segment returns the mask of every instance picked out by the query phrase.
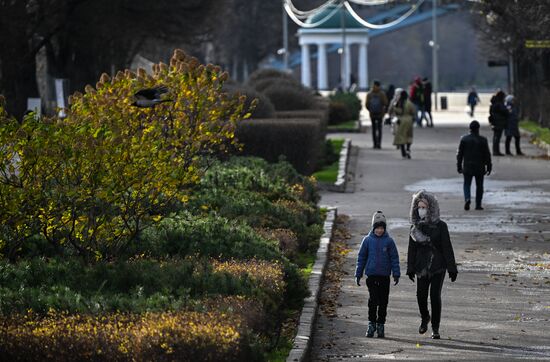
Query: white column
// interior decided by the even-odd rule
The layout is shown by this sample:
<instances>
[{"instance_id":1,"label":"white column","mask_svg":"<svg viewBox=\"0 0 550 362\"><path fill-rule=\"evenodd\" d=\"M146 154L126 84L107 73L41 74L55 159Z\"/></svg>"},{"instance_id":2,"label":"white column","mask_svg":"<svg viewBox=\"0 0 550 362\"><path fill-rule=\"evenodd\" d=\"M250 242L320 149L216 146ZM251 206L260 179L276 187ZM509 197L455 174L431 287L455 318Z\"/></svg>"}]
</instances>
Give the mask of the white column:
<instances>
[{"instance_id":1,"label":"white column","mask_svg":"<svg viewBox=\"0 0 550 362\"><path fill-rule=\"evenodd\" d=\"M344 82L346 89L349 89L350 85L351 65L351 48L349 44L346 44L345 49L345 77L345 82Z\"/></svg>"},{"instance_id":2,"label":"white column","mask_svg":"<svg viewBox=\"0 0 550 362\"><path fill-rule=\"evenodd\" d=\"M326 44L318 44L318 56L317 71L318 87L317 85L318 90L328 90L327 56L326 49Z\"/></svg>"},{"instance_id":3,"label":"white column","mask_svg":"<svg viewBox=\"0 0 550 362\"><path fill-rule=\"evenodd\" d=\"M309 45L307 44L302 44L301 58L302 62L301 67L301 77L303 85L309 87L311 86L311 77L310 56Z\"/></svg>"},{"instance_id":4,"label":"white column","mask_svg":"<svg viewBox=\"0 0 550 362\"><path fill-rule=\"evenodd\" d=\"M359 45L359 89L366 90L368 86L368 67L367 46L366 42Z\"/></svg>"}]
</instances>

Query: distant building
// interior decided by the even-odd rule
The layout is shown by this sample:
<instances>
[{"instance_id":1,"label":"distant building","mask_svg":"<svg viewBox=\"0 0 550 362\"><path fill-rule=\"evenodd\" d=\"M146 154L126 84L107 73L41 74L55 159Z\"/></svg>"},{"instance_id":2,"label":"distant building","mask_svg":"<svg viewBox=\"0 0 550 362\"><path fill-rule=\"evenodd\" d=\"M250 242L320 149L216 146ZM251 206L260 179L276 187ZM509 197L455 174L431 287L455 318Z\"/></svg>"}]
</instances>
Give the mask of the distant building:
<instances>
[{"instance_id":1,"label":"distant building","mask_svg":"<svg viewBox=\"0 0 550 362\"><path fill-rule=\"evenodd\" d=\"M483 53L483 45L479 39L474 28L469 4L445 4L438 7L437 16L439 52L438 56L439 66L439 89L443 91L464 90L475 84L479 90L492 90L498 87L505 87L507 80L506 68L491 68L487 66L487 58ZM368 29L368 55L367 66L369 78L381 80L385 85L407 86L415 76L425 76L432 77L432 49L429 43L432 37L432 12L431 3L425 3L422 7L401 23L386 29ZM325 79L318 80L318 51L316 46L310 48L309 82L312 88L333 89L341 84L341 64L338 49L342 47L342 42L325 45L326 59L320 59L327 63L328 71ZM409 4L386 6L378 14L367 8L360 14L369 22L379 24L393 20L411 8ZM361 71L359 64L362 58L360 45L351 45L349 61L350 77L358 83ZM309 79L301 75L302 63L302 50L291 53L289 66L298 79ZM340 25L340 13L336 12L330 20L318 27L324 31L329 28L338 29ZM361 26L346 13L346 29L350 34ZM267 67L283 68L280 59L274 56L267 63ZM331 9L329 8L308 21L313 24L318 19L327 16Z\"/></svg>"}]
</instances>

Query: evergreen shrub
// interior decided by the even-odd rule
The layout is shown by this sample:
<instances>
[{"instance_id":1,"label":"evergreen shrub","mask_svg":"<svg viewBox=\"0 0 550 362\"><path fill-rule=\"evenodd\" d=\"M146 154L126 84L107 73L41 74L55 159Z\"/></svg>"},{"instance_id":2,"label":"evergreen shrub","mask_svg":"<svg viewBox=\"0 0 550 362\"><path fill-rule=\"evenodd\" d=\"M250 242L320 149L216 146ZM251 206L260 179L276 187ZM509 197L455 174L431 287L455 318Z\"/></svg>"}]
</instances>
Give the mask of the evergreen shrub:
<instances>
[{"instance_id":1,"label":"evergreen shrub","mask_svg":"<svg viewBox=\"0 0 550 362\"><path fill-rule=\"evenodd\" d=\"M307 175L311 174L315 170L318 160L320 151L319 142L321 138L321 126L319 120L297 119L267 119L255 120L257 119L240 122L235 133L237 138L243 145L243 155L261 157L271 162L277 162L282 156L296 168L301 173Z\"/></svg>"}]
</instances>

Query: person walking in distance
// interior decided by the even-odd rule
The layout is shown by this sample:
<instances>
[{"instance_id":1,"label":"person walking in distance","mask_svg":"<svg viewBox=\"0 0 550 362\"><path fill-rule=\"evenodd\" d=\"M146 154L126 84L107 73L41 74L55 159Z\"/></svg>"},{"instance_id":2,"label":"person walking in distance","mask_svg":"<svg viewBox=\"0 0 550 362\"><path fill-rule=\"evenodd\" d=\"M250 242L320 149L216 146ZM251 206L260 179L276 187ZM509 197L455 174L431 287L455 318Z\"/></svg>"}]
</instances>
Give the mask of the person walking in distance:
<instances>
[{"instance_id":1,"label":"person walking in distance","mask_svg":"<svg viewBox=\"0 0 550 362\"><path fill-rule=\"evenodd\" d=\"M424 77L422 81L423 82L424 92L424 107L425 111L422 117L426 119L427 125L428 127L432 127L434 126L433 121L433 117L431 112L432 106L432 101L431 99L433 91L432 89L432 85L428 78Z\"/></svg>"},{"instance_id":2,"label":"person walking in distance","mask_svg":"<svg viewBox=\"0 0 550 362\"><path fill-rule=\"evenodd\" d=\"M505 99L505 94L503 91L499 91L492 97L491 102L489 120L493 130L493 137L492 144L493 156L503 156L503 153L500 152L500 142L503 132L506 128L508 124L508 118L509 112L504 103Z\"/></svg>"},{"instance_id":3,"label":"person walking in distance","mask_svg":"<svg viewBox=\"0 0 550 362\"><path fill-rule=\"evenodd\" d=\"M470 108L470 117L474 118L474 113L476 105L480 102L480 100L475 88L473 86L467 96L467 102Z\"/></svg>"},{"instance_id":4,"label":"person walking in distance","mask_svg":"<svg viewBox=\"0 0 550 362\"><path fill-rule=\"evenodd\" d=\"M418 127L422 127L422 121L425 117L425 97L424 99L425 94L424 85L421 80L421 78L417 76L414 81L410 88L409 97L411 101L416 107L414 120ZM418 115L420 111L420 116Z\"/></svg>"},{"instance_id":5,"label":"person walking in distance","mask_svg":"<svg viewBox=\"0 0 550 362\"><path fill-rule=\"evenodd\" d=\"M512 155L510 148L511 139L514 138L515 142L516 155L520 156L523 154L520 148L520 134L518 124L519 126L519 112L517 104L516 99L513 95L508 95L505 99L505 104L509 112L508 118L508 122L507 127L505 131L505 149L506 155Z\"/></svg>"},{"instance_id":6,"label":"person walking in distance","mask_svg":"<svg viewBox=\"0 0 550 362\"><path fill-rule=\"evenodd\" d=\"M389 113L397 118L397 127L394 136L393 145L399 146L403 158L411 159L411 149L410 149L413 139L413 126L415 111L415 106L408 99L408 95L406 91L402 90L399 94L395 93L398 97L396 102L392 102L392 105L390 106Z\"/></svg>"},{"instance_id":7,"label":"person walking in distance","mask_svg":"<svg viewBox=\"0 0 550 362\"><path fill-rule=\"evenodd\" d=\"M457 152L457 172L463 175L464 179L463 188L465 202L464 209L469 211L471 202L471 187L472 179L475 178L476 186L476 210L483 210L482 204L484 176L490 174L492 170L491 156L487 139L479 134L480 125L478 121L474 120L469 124L470 133L462 137L459 144Z\"/></svg>"},{"instance_id":8,"label":"person walking in distance","mask_svg":"<svg viewBox=\"0 0 550 362\"><path fill-rule=\"evenodd\" d=\"M383 118L388 105L388 100L385 93L381 88L381 84L376 79L373 83L373 87L371 91L367 93L365 104L370 116L372 126L373 148L377 149L381 149Z\"/></svg>"},{"instance_id":9,"label":"person walking in distance","mask_svg":"<svg viewBox=\"0 0 550 362\"><path fill-rule=\"evenodd\" d=\"M423 334L427 331L429 322L431 321L433 339L440 339L439 327L440 327L442 304L441 291L447 269L452 283L456 280L458 274L453 250L447 224L440 219L440 212L438 202L434 195L423 190L421 190L413 194L410 212L411 227L410 231L407 261L407 275L414 284L416 276L417 284L417 301L421 318L419 333ZM428 307L428 295L430 295L431 309L431 317Z\"/></svg>"},{"instance_id":10,"label":"person walking in distance","mask_svg":"<svg viewBox=\"0 0 550 362\"><path fill-rule=\"evenodd\" d=\"M372 338L376 330L378 338L384 338L384 326L386 320L390 286L390 275L393 273L394 285L398 284L400 276L399 256L395 243L386 230L386 219L382 211L378 211L373 214L372 221L372 228L368 235L363 238L358 255L355 276L357 286L360 286L360 281L364 273L367 277L366 284L369 290L368 311L368 318L369 322L366 336Z\"/></svg>"}]
</instances>

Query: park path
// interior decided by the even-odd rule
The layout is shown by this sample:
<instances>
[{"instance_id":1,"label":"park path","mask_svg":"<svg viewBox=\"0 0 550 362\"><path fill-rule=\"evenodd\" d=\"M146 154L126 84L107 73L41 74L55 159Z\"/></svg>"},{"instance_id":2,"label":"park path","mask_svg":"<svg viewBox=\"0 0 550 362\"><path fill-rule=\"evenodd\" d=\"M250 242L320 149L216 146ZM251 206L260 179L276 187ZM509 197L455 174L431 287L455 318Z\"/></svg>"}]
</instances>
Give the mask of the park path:
<instances>
[{"instance_id":1,"label":"park path","mask_svg":"<svg viewBox=\"0 0 550 362\"><path fill-rule=\"evenodd\" d=\"M348 241L349 254L345 257L341 282L332 288L339 289L335 313L325 314L321 307L315 328L310 359L314 361L409 360L509 360L513 359L550 360L550 198L550 161L537 157L542 152L522 139L524 151L529 157L502 157L494 159L493 174L486 180L485 211L464 211L461 190L461 176L456 173L455 156L458 140L467 130L469 119L460 114L448 115L440 112L434 129L416 129L411 160L403 160L393 145L389 129L384 127L383 150L373 150L370 131L366 134L348 134L354 145L359 147L357 155L351 161L355 166L354 193L322 193L322 204L337 206L339 214L348 214L351 237ZM388 230L396 242L400 254L401 272L405 273L408 236L408 213L412 192L422 188L435 192L439 199L442 219L449 224L459 271L457 282L451 283L447 277L443 287L443 313L441 327L442 340L432 340L429 333L418 335L419 316L415 294L415 285L404 276L397 287L391 288L385 339L366 339L368 293L366 287L356 287L353 276L358 248L363 235L369 231L372 212L382 209L388 219ZM481 133L490 137L490 131L483 121Z\"/></svg>"}]
</instances>

